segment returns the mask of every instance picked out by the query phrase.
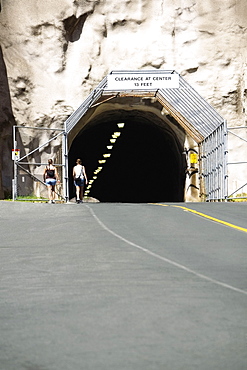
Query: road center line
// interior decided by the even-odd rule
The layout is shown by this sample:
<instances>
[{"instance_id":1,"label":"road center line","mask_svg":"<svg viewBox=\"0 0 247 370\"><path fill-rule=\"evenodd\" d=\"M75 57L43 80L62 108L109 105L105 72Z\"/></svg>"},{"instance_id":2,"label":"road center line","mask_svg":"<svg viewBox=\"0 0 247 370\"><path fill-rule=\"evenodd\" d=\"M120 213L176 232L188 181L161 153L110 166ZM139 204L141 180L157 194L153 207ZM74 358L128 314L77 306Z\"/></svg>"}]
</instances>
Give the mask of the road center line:
<instances>
[{"instance_id":1,"label":"road center line","mask_svg":"<svg viewBox=\"0 0 247 370\"><path fill-rule=\"evenodd\" d=\"M200 278L208 281L212 283L231 290L242 294L247 295L247 291L237 288L219 281L211 278L207 276L190 269L185 266L178 263L153 252L148 249L144 248L139 245L132 242L124 238L110 229L99 219L91 208L87 205L86 205L93 217L103 229L122 241L140 250L145 253L176 267L194 275Z\"/></svg>"},{"instance_id":2,"label":"road center line","mask_svg":"<svg viewBox=\"0 0 247 370\"><path fill-rule=\"evenodd\" d=\"M169 206L183 209L184 210L195 214L208 219L215 222L219 223L232 228L245 232L247 232L247 229L227 222L213 217L209 216L205 214L188 208L183 206L172 205L168 205L157 203L153 203L151 204L162 206Z\"/></svg>"}]
</instances>

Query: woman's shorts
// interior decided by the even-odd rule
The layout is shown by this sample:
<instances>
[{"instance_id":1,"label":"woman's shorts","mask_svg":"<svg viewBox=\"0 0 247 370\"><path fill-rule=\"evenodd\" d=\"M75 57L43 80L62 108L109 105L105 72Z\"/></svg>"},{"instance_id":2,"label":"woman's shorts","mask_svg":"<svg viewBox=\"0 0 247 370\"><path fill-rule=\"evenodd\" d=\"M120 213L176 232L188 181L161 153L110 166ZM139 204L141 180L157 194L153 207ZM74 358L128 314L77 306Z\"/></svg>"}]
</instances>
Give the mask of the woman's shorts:
<instances>
[{"instance_id":1,"label":"woman's shorts","mask_svg":"<svg viewBox=\"0 0 247 370\"><path fill-rule=\"evenodd\" d=\"M48 185L55 186L56 184L56 179L49 178L47 179L46 180L46 185Z\"/></svg>"},{"instance_id":2,"label":"woman's shorts","mask_svg":"<svg viewBox=\"0 0 247 370\"><path fill-rule=\"evenodd\" d=\"M75 186L78 186L83 187L84 185L84 179L78 179L80 180L75 180L74 183Z\"/></svg>"}]
</instances>

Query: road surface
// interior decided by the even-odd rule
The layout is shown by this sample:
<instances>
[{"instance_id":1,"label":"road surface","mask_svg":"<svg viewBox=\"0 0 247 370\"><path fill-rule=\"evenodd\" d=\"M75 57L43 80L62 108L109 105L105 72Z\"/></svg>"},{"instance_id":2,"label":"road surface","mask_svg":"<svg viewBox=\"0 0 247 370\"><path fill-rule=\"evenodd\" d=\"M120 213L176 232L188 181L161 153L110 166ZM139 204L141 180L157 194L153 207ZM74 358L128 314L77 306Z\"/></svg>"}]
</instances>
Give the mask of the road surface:
<instances>
[{"instance_id":1,"label":"road surface","mask_svg":"<svg viewBox=\"0 0 247 370\"><path fill-rule=\"evenodd\" d=\"M247 370L247 203L112 204L103 203L65 204L44 204L0 201L0 370L215 370Z\"/></svg>"}]
</instances>

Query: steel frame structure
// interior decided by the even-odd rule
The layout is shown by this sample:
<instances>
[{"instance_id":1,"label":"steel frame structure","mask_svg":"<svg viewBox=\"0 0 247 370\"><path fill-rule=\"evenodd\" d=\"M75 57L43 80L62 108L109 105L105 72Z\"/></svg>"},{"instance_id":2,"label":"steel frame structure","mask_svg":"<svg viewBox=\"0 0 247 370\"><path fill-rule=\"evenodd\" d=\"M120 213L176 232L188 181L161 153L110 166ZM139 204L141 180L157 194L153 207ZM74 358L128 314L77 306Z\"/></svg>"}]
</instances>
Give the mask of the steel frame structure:
<instances>
[{"instance_id":1,"label":"steel frame structure","mask_svg":"<svg viewBox=\"0 0 247 370\"><path fill-rule=\"evenodd\" d=\"M69 197L68 180L68 136L73 129L89 109L117 97L151 97L156 98L175 120L184 128L185 132L193 138L198 145L199 151L199 168L200 190L202 199L206 201L225 201L228 199L227 172L227 127L226 120L218 114L214 108L208 103L179 75L179 88L171 88L153 89L147 87L144 91L137 88L130 90L124 90L119 88L115 90L108 89L108 76L106 76L77 109L72 114L64 123L64 129L35 128L29 127L33 129L40 129L58 131L59 133L30 153L15 161L15 171L13 183L13 199L16 199L17 191L17 186L16 169L23 164L23 160L29 156L35 151L40 149L59 136L63 135L62 153L63 161L60 165L63 171L63 198L67 202ZM113 71L109 74L131 74L135 75L142 74L159 74L164 75L178 72L171 70L152 70L122 71ZM15 126L13 135L14 143L14 149L16 149L16 134L15 130L19 128L25 128L22 126ZM97 102L102 97L106 97L103 101Z\"/></svg>"},{"instance_id":2,"label":"steel frame structure","mask_svg":"<svg viewBox=\"0 0 247 370\"><path fill-rule=\"evenodd\" d=\"M226 121L224 121L219 127L202 141L199 145L199 175L203 180L205 188L205 194L201 194L203 195L206 201L212 201L227 200L228 187L227 164L226 160L228 151L227 150L227 134Z\"/></svg>"},{"instance_id":3,"label":"steel frame structure","mask_svg":"<svg viewBox=\"0 0 247 370\"><path fill-rule=\"evenodd\" d=\"M179 75L179 88L156 89L146 88L145 91L136 89L130 90L108 90L107 75L91 93L81 105L65 122L65 130L68 135L81 118L86 114L87 110L97 105L97 101L103 96L107 97L102 103L116 97L124 97L128 96L141 97L155 97L169 113L185 130L196 142L199 148L199 173L201 193L202 198L206 201L218 201L227 200L227 194L228 190L227 181L227 127L226 120L218 114L216 110L208 103ZM131 74L135 75L148 73L146 74L165 74L178 73L173 70L156 70L122 71L113 71L109 74Z\"/></svg>"},{"instance_id":4,"label":"steel frame structure","mask_svg":"<svg viewBox=\"0 0 247 370\"><path fill-rule=\"evenodd\" d=\"M56 128L35 127L27 126L21 126L17 126L13 126L13 147L15 151L18 147L17 136L17 130L25 129L40 130L59 132L48 140L44 143L30 152L18 159L14 158L14 177L12 181L12 198L14 202L18 196L18 178L17 173L18 167L25 172L33 179L45 185L46 184L28 170L23 167L23 165L33 166L40 165L45 165L48 163L34 163L29 161L28 158L33 154L49 144L49 143L62 135L62 162L55 165L62 168L62 176L63 194L57 193L57 195L67 202L68 200L68 169L67 152L68 148L67 141L67 135L64 129ZM39 200L37 199L27 199L30 200Z\"/></svg>"},{"instance_id":5,"label":"steel frame structure","mask_svg":"<svg viewBox=\"0 0 247 370\"><path fill-rule=\"evenodd\" d=\"M239 196L234 196L237 192L241 190L245 187L247 186L247 182L246 182L241 186L239 187L228 195L227 199L229 200L240 199L247 199L247 196L244 196L240 194ZM234 132L236 130L247 129L247 126L236 126L234 127L229 127L228 129L228 133L238 138L246 143L247 143L247 139L239 135ZM243 164L247 164L247 161L239 161L235 162L228 162L227 164L228 166L233 165Z\"/></svg>"}]
</instances>

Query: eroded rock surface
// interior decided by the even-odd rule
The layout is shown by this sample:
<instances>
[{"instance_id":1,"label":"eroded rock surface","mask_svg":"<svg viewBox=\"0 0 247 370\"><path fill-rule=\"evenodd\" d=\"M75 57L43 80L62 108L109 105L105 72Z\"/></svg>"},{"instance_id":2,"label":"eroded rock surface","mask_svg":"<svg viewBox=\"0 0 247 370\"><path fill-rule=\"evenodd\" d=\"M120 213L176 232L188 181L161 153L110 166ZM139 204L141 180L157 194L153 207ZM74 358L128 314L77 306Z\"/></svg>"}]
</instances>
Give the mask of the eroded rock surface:
<instances>
[{"instance_id":1,"label":"eroded rock surface","mask_svg":"<svg viewBox=\"0 0 247 370\"><path fill-rule=\"evenodd\" d=\"M81 103L92 90L111 70L160 69L176 69L227 121L230 126L246 126L247 62L247 11L246 0L206 0L202 1L190 0L76 0L58 0L54 2L49 0L26 0L24 6L21 0L2 1L0 17L0 40L7 71L12 107L15 120L18 125L36 126L61 127L64 121ZM239 156L246 158L246 143L231 135L229 139L229 162L239 160ZM240 186L245 180L246 168L230 167L230 186ZM11 113L9 102L3 99L1 105L1 125L13 122L13 118L3 119L6 110ZM33 138L27 133L24 141L24 147L28 147ZM4 170L4 182L10 185L9 166L8 171ZM1 99L8 94L6 84L1 90ZM47 133L36 133L41 143ZM247 137L246 129L242 129L241 136ZM1 67L1 79L4 79L5 71Z\"/></svg>"}]
</instances>

